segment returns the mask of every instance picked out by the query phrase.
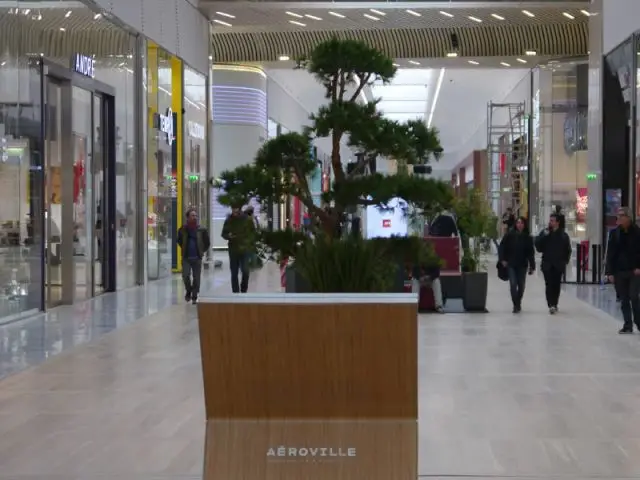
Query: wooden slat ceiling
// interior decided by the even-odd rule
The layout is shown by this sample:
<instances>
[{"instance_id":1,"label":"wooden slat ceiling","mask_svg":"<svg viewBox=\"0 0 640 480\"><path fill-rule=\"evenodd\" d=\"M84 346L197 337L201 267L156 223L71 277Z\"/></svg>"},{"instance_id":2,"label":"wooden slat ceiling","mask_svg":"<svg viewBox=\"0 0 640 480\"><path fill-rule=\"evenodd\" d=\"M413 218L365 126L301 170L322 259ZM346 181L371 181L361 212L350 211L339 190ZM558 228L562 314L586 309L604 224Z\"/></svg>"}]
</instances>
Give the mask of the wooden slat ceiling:
<instances>
[{"instance_id":1,"label":"wooden slat ceiling","mask_svg":"<svg viewBox=\"0 0 640 480\"><path fill-rule=\"evenodd\" d=\"M243 62L272 62L284 54L293 58L309 52L316 44L332 37L359 39L385 52L393 58L432 58L445 57L452 49L451 34L456 33L459 44L458 53L460 57L515 57L524 55L526 51L533 50L539 55L551 57L563 57L584 56L588 54L588 25L584 21L565 24L491 25L468 28L427 28L360 30L257 32L251 33L215 33L211 35L213 60L218 63Z\"/></svg>"}]
</instances>

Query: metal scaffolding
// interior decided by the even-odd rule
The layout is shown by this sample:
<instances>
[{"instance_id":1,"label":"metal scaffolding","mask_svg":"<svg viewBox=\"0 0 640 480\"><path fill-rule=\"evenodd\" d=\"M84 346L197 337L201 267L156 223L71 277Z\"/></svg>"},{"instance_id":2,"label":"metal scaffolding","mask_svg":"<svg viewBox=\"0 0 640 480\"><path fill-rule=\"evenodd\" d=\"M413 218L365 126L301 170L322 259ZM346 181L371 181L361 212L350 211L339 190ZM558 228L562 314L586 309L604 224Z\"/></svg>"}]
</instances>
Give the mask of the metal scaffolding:
<instances>
[{"instance_id":1,"label":"metal scaffolding","mask_svg":"<svg viewBox=\"0 0 640 480\"><path fill-rule=\"evenodd\" d=\"M525 201L523 193L526 187L524 174L528 164L528 150L526 130L526 102L516 103L497 103L489 102L487 106L487 157L489 162L488 175L487 195L492 207L495 212L500 214L508 207L513 209L514 214L518 215Z\"/></svg>"}]
</instances>

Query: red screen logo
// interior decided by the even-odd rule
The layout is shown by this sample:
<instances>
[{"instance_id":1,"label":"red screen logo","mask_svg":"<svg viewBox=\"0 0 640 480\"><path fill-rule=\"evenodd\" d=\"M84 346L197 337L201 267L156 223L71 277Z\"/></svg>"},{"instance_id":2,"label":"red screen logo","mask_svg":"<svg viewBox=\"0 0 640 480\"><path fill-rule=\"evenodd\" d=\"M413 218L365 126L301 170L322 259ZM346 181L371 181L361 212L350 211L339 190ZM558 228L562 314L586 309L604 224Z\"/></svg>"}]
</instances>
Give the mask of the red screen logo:
<instances>
[{"instance_id":1,"label":"red screen logo","mask_svg":"<svg viewBox=\"0 0 640 480\"><path fill-rule=\"evenodd\" d=\"M390 228L391 226L391 220L389 219L383 219L382 223L382 227L385 228Z\"/></svg>"}]
</instances>

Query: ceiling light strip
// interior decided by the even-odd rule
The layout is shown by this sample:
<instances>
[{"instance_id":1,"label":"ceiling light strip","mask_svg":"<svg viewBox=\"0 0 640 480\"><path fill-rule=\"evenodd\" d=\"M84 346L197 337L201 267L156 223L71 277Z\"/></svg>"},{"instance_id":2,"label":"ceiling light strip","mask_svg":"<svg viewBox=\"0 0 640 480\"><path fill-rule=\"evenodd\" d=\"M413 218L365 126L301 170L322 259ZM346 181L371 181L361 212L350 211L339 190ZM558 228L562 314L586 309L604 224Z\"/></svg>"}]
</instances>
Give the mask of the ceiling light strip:
<instances>
[{"instance_id":1,"label":"ceiling light strip","mask_svg":"<svg viewBox=\"0 0 640 480\"><path fill-rule=\"evenodd\" d=\"M257 74L263 77L263 78L267 78L266 73L260 68L252 66L239 65L219 64L215 64L212 66L212 70L227 71L231 71L251 73ZM218 88L215 85L214 88Z\"/></svg>"},{"instance_id":2,"label":"ceiling light strip","mask_svg":"<svg viewBox=\"0 0 640 480\"><path fill-rule=\"evenodd\" d=\"M427 126L430 128L432 124L433 118L439 97L444 78L446 70L444 67L440 71L436 86L436 88L427 123Z\"/></svg>"}]
</instances>

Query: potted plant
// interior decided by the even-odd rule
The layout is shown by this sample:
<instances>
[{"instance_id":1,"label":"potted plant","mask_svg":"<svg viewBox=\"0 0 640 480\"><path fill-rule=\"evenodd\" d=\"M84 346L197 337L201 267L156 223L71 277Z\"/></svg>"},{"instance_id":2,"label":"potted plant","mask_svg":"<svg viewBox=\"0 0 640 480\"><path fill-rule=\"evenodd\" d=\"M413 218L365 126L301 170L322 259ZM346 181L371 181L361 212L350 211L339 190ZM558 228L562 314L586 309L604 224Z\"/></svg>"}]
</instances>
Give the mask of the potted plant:
<instances>
[{"instance_id":1,"label":"potted plant","mask_svg":"<svg viewBox=\"0 0 640 480\"><path fill-rule=\"evenodd\" d=\"M389 175L368 173L367 167L379 157L390 158L405 166L424 165L440 158L442 152L437 131L420 120L413 120L403 123L388 119L377 108L378 100L363 102L360 93L367 87L377 83L389 83L397 71L392 59L364 42L334 38L317 45L308 55L298 60L297 68L303 69L316 78L325 91L327 103L309 117L310 123L301 133L293 132L281 135L267 141L257 153L254 163L221 173L220 181L224 191L219 198L220 203L230 205L237 201L247 202L253 198L266 205L278 203L289 196L299 198L311 220L308 233L317 239L304 247L321 249L344 248L336 241L341 235L346 214L370 206L386 208L393 199L402 198L406 211L429 211L447 208L454 198L449 183L431 178L410 174L409 169L400 169L399 174ZM330 165L333 180L329 191L324 193L320 205L312 194L309 179L318 168L310 153L314 140L328 137L332 146ZM290 248L291 235L272 236L264 234L260 241L265 244L260 250L270 251L276 257L285 258L284 251L289 249L287 259L293 258L292 269L303 268L295 250ZM358 153L358 160L347 167L340 153L345 144ZM411 255L420 255L418 242L410 242L409 247L417 249ZM325 237L326 244L317 241L320 236ZM304 250L305 258L309 258L309 250Z\"/></svg>"},{"instance_id":2,"label":"potted plant","mask_svg":"<svg viewBox=\"0 0 640 480\"><path fill-rule=\"evenodd\" d=\"M486 266L481 259L483 239L490 234L494 217L485 197L481 191L470 188L464 196L455 200L454 207L461 239L463 254L461 262L463 296L462 300L465 311L474 312L487 312L486 307L488 287L488 274L486 270Z\"/></svg>"}]
</instances>

